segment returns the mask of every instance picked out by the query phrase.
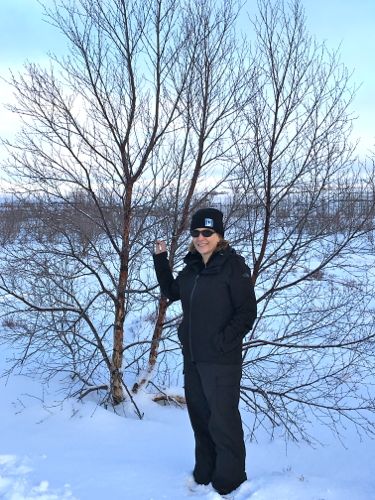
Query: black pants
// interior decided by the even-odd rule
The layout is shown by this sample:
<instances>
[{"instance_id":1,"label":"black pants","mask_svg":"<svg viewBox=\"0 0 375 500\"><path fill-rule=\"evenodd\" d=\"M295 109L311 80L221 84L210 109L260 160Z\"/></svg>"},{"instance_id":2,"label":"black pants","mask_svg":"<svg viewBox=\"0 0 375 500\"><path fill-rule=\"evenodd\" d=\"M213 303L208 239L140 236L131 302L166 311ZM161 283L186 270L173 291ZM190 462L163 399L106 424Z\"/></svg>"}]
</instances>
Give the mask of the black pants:
<instances>
[{"instance_id":1,"label":"black pants","mask_svg":"<svg viewBox=\"0 0 375 500\"><path fill-rule=\"evenodd\" d=\"M221 494L226 494L237 488L246 479L245 466L245 448L241 418L238 408L240 391L241 365L228 365L208 363L194 363L186 361L184 366L185 392L189 415L195 438L195 457L196 461L193 473L196 482L202 484L212 483L213 487Z\"/></svg>"}]
</instances>

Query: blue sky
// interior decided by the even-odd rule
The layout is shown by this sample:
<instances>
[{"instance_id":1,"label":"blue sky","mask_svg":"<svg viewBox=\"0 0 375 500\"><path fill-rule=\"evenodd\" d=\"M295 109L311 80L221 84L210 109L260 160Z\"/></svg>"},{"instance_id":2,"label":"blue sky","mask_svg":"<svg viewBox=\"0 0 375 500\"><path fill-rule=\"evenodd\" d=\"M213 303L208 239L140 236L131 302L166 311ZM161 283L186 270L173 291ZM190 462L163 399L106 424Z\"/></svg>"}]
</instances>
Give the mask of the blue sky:
<instances>
[{"instance_id":1,"label":"blue sky","mask_svg":"<svg viewBox=\"0 0 375 500\"><path fill-rule=\"evenodd\" d=\"M319 40L325 40L330 49L340 46L341 60L353 72L353 81L360 86L353 106L355 114L359 116L354 129L356 136L361 139L361 151L365 152L369 147L375 152L375 124L374 120L375 112L375 68L374 64L375 44L375 0L303 0L307 19L307 24L311 33L315 35Z\"/></svg>"},{"instance_id":2,"label":"blue sky","mask_svg":"<svg viewBox=\"0 0 375 500\"><path fill-rule=\"evenodd\" d=\"M375 74L374 61L375 47L375 0L303 0L309 32L320 41L324 40L329 48L334 49L341 45L340 51L342 60L349 69L354 71L353 82L361 85L353 106L354 113L359 116L355 124L354 136L361 139L360 151L364 153L371 149L375 150L375 130L373 117L375 113ZM58 31L42 20L42 10L37 0L0 0L0 75L5 76L8 69L20 67L25 59L41 62L47 59L46 54L48 50L59 51L64 49L65 41ZM7 100L9 93L1 83L0 88L2 103ZM247 0L250 13L257 0ZM0 135L4 130L4 125L0 125Z\"/></svg>"}]
</instances>

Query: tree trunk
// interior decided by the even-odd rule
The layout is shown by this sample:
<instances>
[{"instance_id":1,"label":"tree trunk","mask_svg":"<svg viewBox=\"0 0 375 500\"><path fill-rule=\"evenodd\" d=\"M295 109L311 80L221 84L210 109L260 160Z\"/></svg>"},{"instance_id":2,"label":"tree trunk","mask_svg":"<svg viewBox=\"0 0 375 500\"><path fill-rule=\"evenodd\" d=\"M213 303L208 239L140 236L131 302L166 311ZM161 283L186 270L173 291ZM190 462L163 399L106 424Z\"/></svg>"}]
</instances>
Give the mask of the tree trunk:
<instances>
[{"instance_id":1,"label":"tree trunk","mask_svg":"<svg viewBox=\"0 0 375 500\"><path fill-rule=\"evenodd\" d=\"M168 305L167 298L161 297L159 301L158 308L158 314L153 334L150 353L149 356L146 374L141 380L133 385L132 391L135 393L147 382L153 370L157 360L158 355L158 351L160 340L162 334L165 317Z\"/></svg>"},{"instance_id":2,"label":"tree trunk","mask_svg":"<svg viewBox=\"0 0 375 500\"><path fill-rule=\"evenodd\" d=\"M122 366L123 362L124 338L125 302L125 294L128 278L129 250L129 242L131 215L132 185L128 183L125 194L124 207L124 218L122 244L120 259L120 269L117 290L117 299L115 311L113 349L112 359L111 380L110 384L112 401L114 405L120 404L125 398L123 388Z\"/></svg>"}]
</instances>

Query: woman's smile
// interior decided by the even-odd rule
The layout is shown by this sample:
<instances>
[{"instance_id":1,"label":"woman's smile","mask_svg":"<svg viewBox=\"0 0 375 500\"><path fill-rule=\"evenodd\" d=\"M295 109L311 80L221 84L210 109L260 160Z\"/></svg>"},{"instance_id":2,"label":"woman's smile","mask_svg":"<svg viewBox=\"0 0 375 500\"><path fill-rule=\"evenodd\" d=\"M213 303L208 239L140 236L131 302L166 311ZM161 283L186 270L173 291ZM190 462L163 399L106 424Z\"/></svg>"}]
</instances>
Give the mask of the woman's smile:
<instances>
[{"instance_id":1,"label":"woman's smile","mask_svg":"<svg viewBox=\"0 0 375 500\"><path fill-rule=\"evenodd\" d=\"M195 248L202 256L204 262L206 263L216 248L219 241L220 241L220 237L217 232L213 232L211 236L207 237L204 236L200 233L198 237L193 237L193 243ZM204 230L206 228L196 228L200 231Z\"/></svg>"}]
</instances>

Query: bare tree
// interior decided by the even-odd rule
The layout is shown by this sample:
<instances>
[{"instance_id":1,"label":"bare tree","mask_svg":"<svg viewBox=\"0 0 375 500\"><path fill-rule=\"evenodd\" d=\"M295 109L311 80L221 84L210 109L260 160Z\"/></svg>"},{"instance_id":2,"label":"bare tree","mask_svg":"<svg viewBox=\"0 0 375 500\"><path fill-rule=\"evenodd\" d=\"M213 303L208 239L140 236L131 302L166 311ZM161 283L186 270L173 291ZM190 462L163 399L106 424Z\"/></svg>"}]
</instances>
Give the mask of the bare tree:
<instances>
[{"instance_id":1,"label":"bare tree","mask_svg":"<svg viewBox=\"0 0 375 500\"><path fill-rule=\"evenodd\" d=\"M363 390L373 369L372 355L375 330L371 302L374 283L369 282L368 267L364 259L357 268L355 261L363 247L363 236L373 228L374 198L359 212L338 214L337 207L331 205L330 209L340 220L322 216L322 207L334 202L345 191L355 194L360 187L364 172L358 164L350 138L352 119L350 108L354 90L350 84L350 76L337 55L313 40L307 32L301 3L297 1L287 5L282 1L261 0L258 4L259 12L253 24L256 36L254 57L258 65L258 91L247 110L247 120L252 132L237 153L242 158L239 179L234 184L237 195L233 204L240 219L233 228L233 238L241 245L248 241L260 313L254 336L247 344L244 353L243 398L255 416L255 425L271 424L271 428L280 427L292 438L309 437L309 419L312 413L336 430L345 418L368 431L374 431L370 415L375 409L373 393ZM375 172L367 171L367 182L373 182Z\"/></svg>"},{"instance_id":2,"label":"bare tree","mask_svg":"<svg viewBox=\"0 0 375 500\"><path fill-rule=\"evenodd\" d=\"M70 54L63 58L52 56L50 70L28 63L24 73L10 76L18 103L10 109L22 117L25 124L16 141L5 143L9 152L8 171L15 181L15 192L34 203L43 200L45 211L38 215L38 237L31 233L6 248L0 275L0 286L6 299L5 316L9 330L22 344L19 364L34 360L44 367L44 373L55 373L46 369L48 357L56 368L60 367L73 378L76 394L84 394L97 389L108 391L114 405L124 401L123 369L135 366L150 351L150 367L154 363L166 306L161 300L154 338L125 342L125 324L130 334L136 327L138 313L150 316L155 293L154 278L148 275L151 242L162 228L166 218L159 210L166 199L173 204L170 220L172 229L171 258L173 262L190 208L223 181L219 164L229 164L234 142L228 143L231 122L238 116L241 105L248 100L249 71L244 71L244 53L237 47L233 32L238 9L237 2L213 3L196 0L182 4L174 0L121 1L76 0L46 11L47 18L64 34L70 45ZM201 178L216 176L207 190L194 197ZM61 207L59 214L48 209L50 205ZM47 235L56 234L53 245Z\"/></svg>"},{"instance_id":3,"label":"bare tree","mask_svg":"<svg viewBox=\"0 0 375 500\"><path fill-rule=\"evenodd\" d=\"M10 155L9 170L22 184L22 191L31 197L43 196L48 202L68 204L100 228L102 237L97 240L88 238L84 252L70 230L61 230L55 246L31 241L8 254L1 276L3 290L25 305L27 314L38 315L41 335L52 331L50 322L60 314L70 317L63 329L65 335L81 339L88 351L79 369L86 374L82 388L92 384L93 373L103 364L110 373L110 391L113 404L124 400L122 372L125 316L131 309L130 277L133 253L140 251L132 235L136 209L146 200L152 203L148 193L153 192L154 198L172 181L172 171L161 173L168 158L168 148L163 142L178 125L177 121L181 113L178 105L187 82L192 61L181 61L179 75L172 71L185 45L191 43L189 32L179 29L184 17L175 0L138 2L79 0L46 11L48 18L66 37L70 44L70 54L62 59L51 57L51 69L45 69L29 63L24 74L11 76L18 103L12 109L25 119L25 125L15 144L7 143ZM95 208L95 213L86 213L71 202L71 191L78 189L86 194ZM115 205L119 216L116 228L109 224L106 207ZM136 230L145 232L148 225L145 213ZM157 178L162 175L164 183L158 187ZM10 272L16 268L20 274L16 277ZM107 339L111 329L113 333L112 343ZM29 336L35 340L35 333L29 332ZM54 222L46 220L46 227ZM82 380L81 373L75 375Z\"/></svg>"}]
</instances>

